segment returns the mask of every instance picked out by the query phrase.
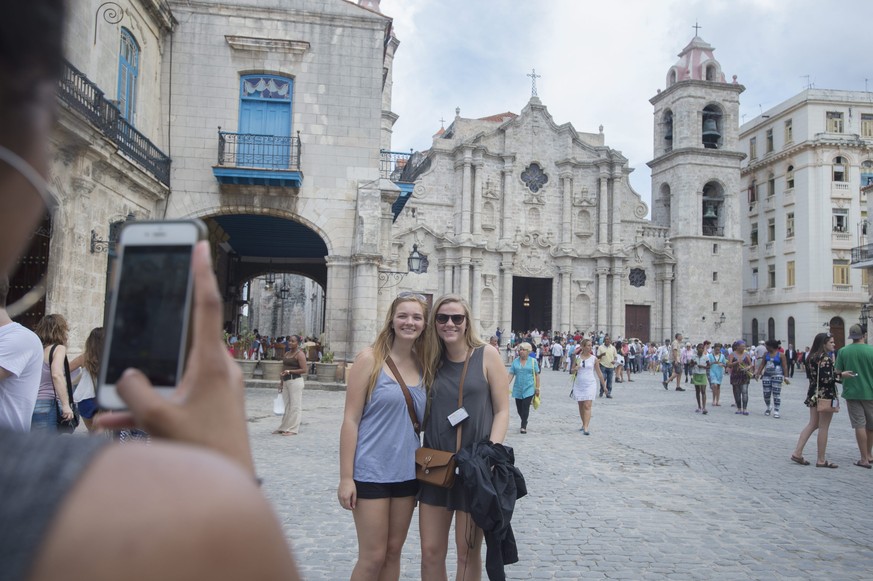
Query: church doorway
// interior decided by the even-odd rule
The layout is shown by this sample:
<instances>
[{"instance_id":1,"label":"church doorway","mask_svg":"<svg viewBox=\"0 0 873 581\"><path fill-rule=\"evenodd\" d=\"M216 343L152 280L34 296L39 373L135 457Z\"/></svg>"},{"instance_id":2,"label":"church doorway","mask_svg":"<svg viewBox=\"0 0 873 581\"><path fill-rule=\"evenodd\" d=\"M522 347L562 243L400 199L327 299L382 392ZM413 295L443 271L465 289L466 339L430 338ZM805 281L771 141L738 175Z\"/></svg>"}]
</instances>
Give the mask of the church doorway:
<instances>
[{"instance_id":1,"label":"church doorway","mask_svg":"<svg viewBox=\"0 0 873 581\"><path fill-rule=\"evenodd\" d=\"M625 332L624 336L626 339L637 338L645 343L650 341L650 306L642 305L625 305Z\"/></svg>"},{"instance_id":2,"label":"church doorway","mask_svg":"<svg viewBox=\"0 0 873 581\"><path fill-rule=\"evenodd\" d=\"M537 329L541 331L552 330L552 278L513 277L512 310L512 329L523 333L530 330Z\"/></svg>"}]
</instances>

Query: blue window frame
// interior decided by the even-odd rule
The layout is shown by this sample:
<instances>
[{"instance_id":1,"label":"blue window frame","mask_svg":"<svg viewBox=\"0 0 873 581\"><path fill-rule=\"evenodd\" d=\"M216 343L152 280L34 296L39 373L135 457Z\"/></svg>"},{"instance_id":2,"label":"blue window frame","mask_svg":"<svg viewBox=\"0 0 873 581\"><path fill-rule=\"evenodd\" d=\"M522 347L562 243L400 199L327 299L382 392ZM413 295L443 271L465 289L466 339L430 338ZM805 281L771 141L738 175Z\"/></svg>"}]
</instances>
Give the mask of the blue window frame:
<instances>
[{"instance_id":1,"label":"blue window frame","mask_svg":"<svg viewBox=\"0 0 873 581\"><path fill-rule=\"evenodd\" d=\"M276 169L287 169L290 163L291 147L290 141L293 86L293 79L274 75L243 75L240 85L240 105L239 126L240 140L238 161L240 165L252 167L266 167Z\"/></svg>"},{"instance_id":2,"label":"blue window frame","mask_svg":"<svg viewBox=\"0 0 873 581\"><path fill-rule=\"evenodd\" d=\"M122 27L119 57L118 88L118 104L122 117L133 125L136 111L136 99L138 68L140 49L138 44L128 29Z\"/></svg>"}]
</instances>

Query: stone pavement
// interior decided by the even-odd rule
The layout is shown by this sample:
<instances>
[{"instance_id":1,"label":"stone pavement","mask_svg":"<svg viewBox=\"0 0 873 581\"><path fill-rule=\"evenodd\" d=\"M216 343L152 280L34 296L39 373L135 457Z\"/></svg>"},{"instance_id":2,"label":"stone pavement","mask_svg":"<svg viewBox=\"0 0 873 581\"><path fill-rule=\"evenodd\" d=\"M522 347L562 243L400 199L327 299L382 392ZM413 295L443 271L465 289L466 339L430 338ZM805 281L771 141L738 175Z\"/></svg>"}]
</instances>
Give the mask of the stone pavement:
<instances>
[{"instance_id":1,"label":"stone pavement","mask_svg":"<svg viewBox=\"0 0 873 581\"><path fill-rule=\"evenodd\" d=\"M519 544L520 562L506 568L508 579L551 579L706 580L771 579L870 580L873 569L873 471L852 466L858 454L845 409L833 419L827 457L840 466L832 470L794 464L788 459L809 413L802 404L808 383L802 373L783 389L782 419L765 417L760 382L750 385L751 416L735 416L729 386L723 390L722 405L705 416L696 414L693 388L683 393L661 388L660 374L635 376L634 383L615 384L614 398L595 401L590 437L582 436L576 403L568 397L569 375L544 370L541 408L531 412L528 435L521 435L513 401L507 440L526 479L530 494L518 502L512 524ZM335 494L338 477L338 438L345 393L306 389L303 422L299 436L282 437L269 434L279 422L271 413L275 389L247 389L247 402L251 436L259 474L265 479L264 490L276 509L306 580L347 580L355 561L357 546L352 514L339 508ZM404 550L401 579L419 579L419 541L416 512ZM815 464L815 434L804 454ZM450 547L448 568L451 579L454 571L454 550Z\"/></svg>"}]
</instances>

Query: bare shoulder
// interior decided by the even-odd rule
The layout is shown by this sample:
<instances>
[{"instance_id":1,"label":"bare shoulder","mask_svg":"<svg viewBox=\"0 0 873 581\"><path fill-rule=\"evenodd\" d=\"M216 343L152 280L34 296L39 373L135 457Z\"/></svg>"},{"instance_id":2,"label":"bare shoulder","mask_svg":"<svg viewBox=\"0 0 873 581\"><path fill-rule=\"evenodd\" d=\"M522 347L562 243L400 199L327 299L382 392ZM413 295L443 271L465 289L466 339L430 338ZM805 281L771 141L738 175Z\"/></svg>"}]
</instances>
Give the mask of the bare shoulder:
<instances>
[{"instance_id":1,"label":"bare shoulder","mask_svg":"<svg viewBox=\"0 0 873 581\"><path fill-rule=\"evenodd\" d=\"M57 579L57 572L76 562L77 574L92 580L124 578L128 580L208 578L212 580L249 579L298 579L291 554L279 523L251 476L218 454L186 446L155 443L149 446L110 446L97 456L63 503L48 533L34 569L33 580ZM80 559L83 554L95 555L93 559Z\"/></svg>"}]
</instances>

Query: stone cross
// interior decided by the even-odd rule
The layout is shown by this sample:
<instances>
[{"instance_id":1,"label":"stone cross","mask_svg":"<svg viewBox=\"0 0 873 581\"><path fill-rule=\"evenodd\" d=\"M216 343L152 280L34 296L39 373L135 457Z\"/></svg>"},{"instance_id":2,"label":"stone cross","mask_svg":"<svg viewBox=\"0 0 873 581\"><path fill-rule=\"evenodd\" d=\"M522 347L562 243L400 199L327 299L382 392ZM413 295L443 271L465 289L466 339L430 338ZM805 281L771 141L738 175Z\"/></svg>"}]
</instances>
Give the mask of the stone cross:
<instances>
[{"instance_id":1,"label":"stone cross","mask_svg":"<svg viewBox=\"0 0 873 581\"><path fill-rule=\"evenodd\" d=\"M537 97L536 79L541 77L541 75L536 74L535 69L532 69L532 73L525 75L531 77L532 81L531 93L531 97Z\"/></svg>"},{"instance_id":2,"label":"stone cross","mask_svg":"<svg viewBox=\"0 0 873 581\"><path fill-rule=\"evenodd\" d=\"M696 21L694 26L693 27L695 30L695 36L698 36L699 29L702 28Z\"/></svg>"}]
</instances>

